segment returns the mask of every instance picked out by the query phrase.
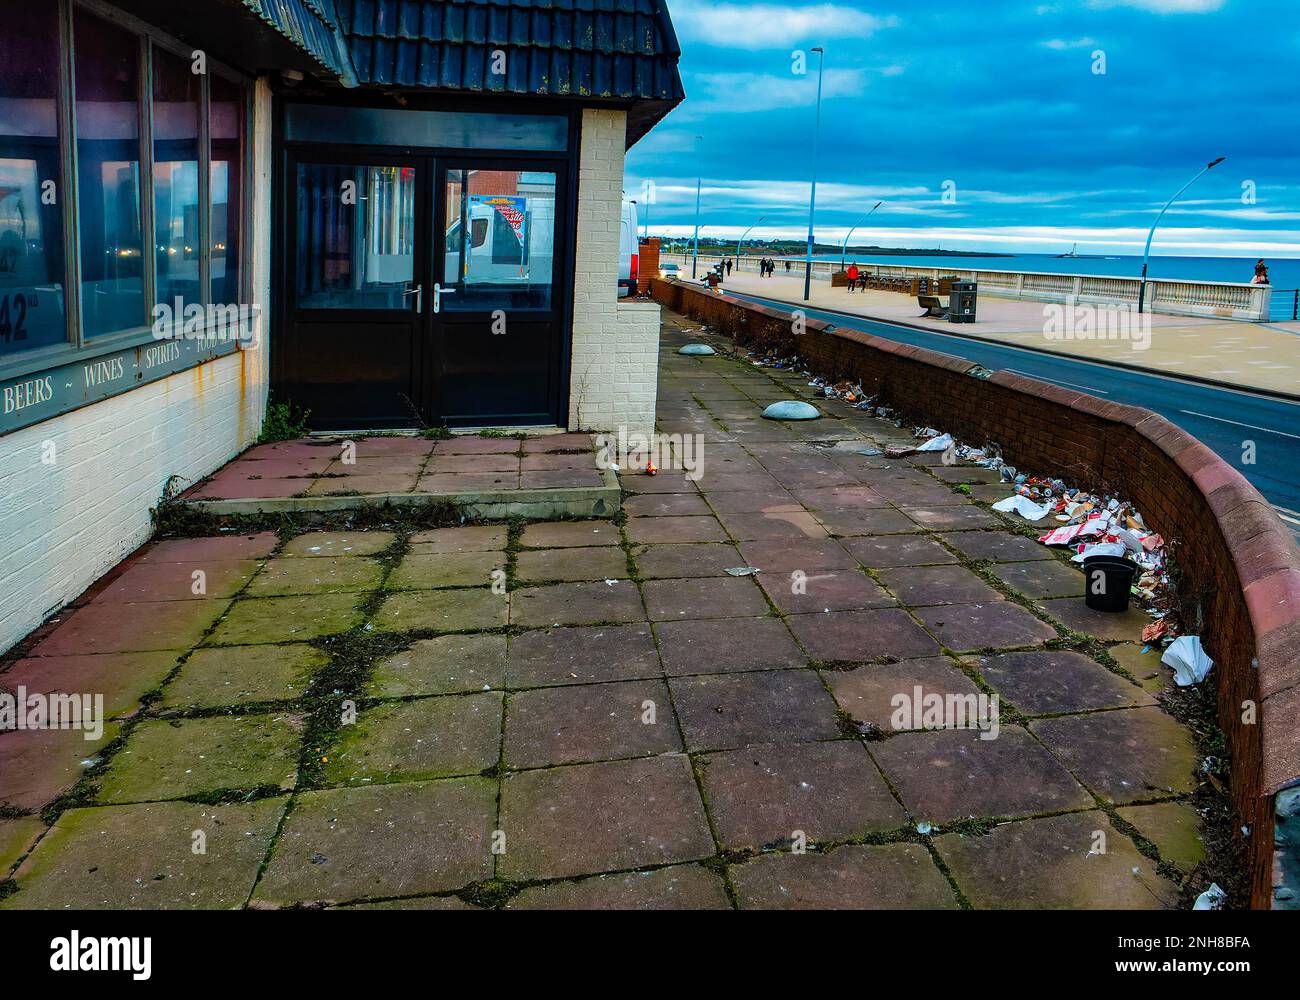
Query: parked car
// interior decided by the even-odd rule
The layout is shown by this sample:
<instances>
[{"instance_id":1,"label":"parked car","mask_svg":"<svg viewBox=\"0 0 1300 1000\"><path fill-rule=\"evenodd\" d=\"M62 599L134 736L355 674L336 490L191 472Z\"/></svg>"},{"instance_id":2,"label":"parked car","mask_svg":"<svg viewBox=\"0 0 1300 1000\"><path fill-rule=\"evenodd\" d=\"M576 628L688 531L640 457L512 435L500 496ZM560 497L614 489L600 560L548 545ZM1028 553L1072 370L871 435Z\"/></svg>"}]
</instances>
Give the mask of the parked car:
<instances>
[{"instance_id":1,"label":"parked car","mask_svg":"<svg viewBox=\"0 0 1300 1000\"><path fill-rule=\"evenodd\" d=\"M627 297L636 293L638 283L639 261L639 245L637 233L637 210L635 201L625 199L622 203L622 214L620 228L620 237L618 291L618 297Z\"/></svg>"},{"instance_id":2,"label":"parked car","mask_svg":"<svg viewBox=\"0 0 1300 1000\"><path fill-rule=\"evenodd\" d=\"M662 263L659 269L659 276L664 279L674 280L681 277L681 270L680 265L673 263Z\"/></svg>"}]
</instances>

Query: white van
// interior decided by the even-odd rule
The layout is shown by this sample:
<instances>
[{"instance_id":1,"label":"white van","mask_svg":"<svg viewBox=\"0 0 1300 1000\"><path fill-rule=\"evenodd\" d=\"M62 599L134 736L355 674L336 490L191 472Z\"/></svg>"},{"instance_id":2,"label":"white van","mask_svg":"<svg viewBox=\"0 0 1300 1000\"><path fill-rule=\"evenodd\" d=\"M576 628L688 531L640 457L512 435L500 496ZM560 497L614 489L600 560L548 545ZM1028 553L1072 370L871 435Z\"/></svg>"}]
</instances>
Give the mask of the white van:
<instances>
[{"instance_id":1,"label":"white van","mask_svg":"<svg viewBox=\"0 0 1300 1000\"><path fill-rule=\"evenodd\" d=\"M469 257L462 266L461 253L463 247L460 218L447 227L445 269L447 283L454 285L462 280L483 284L507 284L547 286L551 283L554 236L554 197L512 196L508 197L470 196L470 246ZM522 216L518 230L513 228L508 215L495 207L497 202L510 203L505 206ZM527 234L521 239L520 230Z\"/></svg>"},{"instance_id":2,"label":"white van","mask_svg":"<svg viewBox=\"0 0 1300 1000\"><path fill-rule=\"evenodd\" d=\"M624 198L622 205L619 252L618 297L625 297L636 294L639 274L639 246L637 232L638 227L636 202Z\"/></svg>"}]
</instances>

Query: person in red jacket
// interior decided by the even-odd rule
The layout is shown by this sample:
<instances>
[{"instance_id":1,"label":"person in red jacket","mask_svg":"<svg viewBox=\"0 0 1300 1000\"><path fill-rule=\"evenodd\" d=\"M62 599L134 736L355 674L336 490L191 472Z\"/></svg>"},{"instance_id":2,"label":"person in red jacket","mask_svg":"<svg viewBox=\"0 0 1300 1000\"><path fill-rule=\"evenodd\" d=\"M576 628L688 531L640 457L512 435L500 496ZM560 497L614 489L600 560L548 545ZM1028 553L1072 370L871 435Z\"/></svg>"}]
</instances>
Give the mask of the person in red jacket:
<instances>
[{"instance_id":1,"label":"person in red jacket","mask_svg":"<svg viewBox=\"0 0 1300 1000\"><path fill-rule=\"evenodd\" d=\"M851 263L847 270L848 291L853 292L856 288L857 283L859 276L859 272L856 263Z\"/></svg>"}]
</instances>

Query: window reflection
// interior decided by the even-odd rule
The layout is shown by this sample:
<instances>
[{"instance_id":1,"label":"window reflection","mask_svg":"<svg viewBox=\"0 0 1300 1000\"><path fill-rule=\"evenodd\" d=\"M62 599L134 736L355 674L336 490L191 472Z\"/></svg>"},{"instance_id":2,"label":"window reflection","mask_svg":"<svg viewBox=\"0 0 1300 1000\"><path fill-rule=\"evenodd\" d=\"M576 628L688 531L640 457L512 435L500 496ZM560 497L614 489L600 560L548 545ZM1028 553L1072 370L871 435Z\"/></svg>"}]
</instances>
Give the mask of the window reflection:
<instances>
[{"instance_id":1,"label":"window reflection","mask_svg":"<svg viewBox=\"0 0 1300 1000\"><path fill-rule=\"evenodd\" d=\"M414 275L415 167L299 164L297 178L297 288L300 308L411 309L406 293Z\"/></svg>"},{"instance_id":2,"label":"window reflection","mask_svg":"<svg viewBox=\"0 0 1300 1000\"><path fill-rule=\"evenodd\" d=\"M199 155L200 77L191 72L189 62L156 47L153 54L153 103L156 296L159 302L174 306L176 298L182 300L177 316L182 316L184 303L201 302L200 286L199 177Z\"/></svg>"},{"instance_id":3,"label":"window reflection","mask_svg":"<svg viewBox=\"0 0 1300 1000\"><path fill-rule=\"evenodd\" d=\"M44 9L14 5L6 13L4 31L8 37L21 39L23 44L8 46L0 66L0 357L66 341L63 287L64 259L58 188L60 168L56 100L58 81L57 19Z\"/></svg>"},{"instance_id":4,"label":"window reflection","mask_svg":"<svg viewBox=\"0 0 1300 1000\"><path fill-rule=\"evenodd\" d=\"M77 144L82 280L82 326L87 339L140 326L145 323L139 165L138 79L140 44L135 36L77 7L74 14Z\"/></svg>"},{"instance_id":5,"label":"window reflection","mask_svg":"<svg viewBox=\"0 0 1300 1000\"><path fill-rule=\"evenodd\" d=\"M210 79L210 119L211 161L210 184L211 215L210 230L211 254L211 301L224 304L238 303L241 298L238 276L241 253L241 184L240 161L244 116L243 90L239 85L214 74Z\"/></svg>"},{"instance_id":6,"label":"window reflection","mask_svg":"<svg viewBox=\"0 0 1300 1000\"><path fill-rule=\"evenodd\" d=\"M444 197L447 227L444 239L443 285L453 287L456 293L443 299L443 309L460 311L505 308L550 308L554 243L556 174L543 171L485 170L448 170ZM464 228L467 218L470 246L467 253L464 248Z\"/></svg>"}]
</instances>

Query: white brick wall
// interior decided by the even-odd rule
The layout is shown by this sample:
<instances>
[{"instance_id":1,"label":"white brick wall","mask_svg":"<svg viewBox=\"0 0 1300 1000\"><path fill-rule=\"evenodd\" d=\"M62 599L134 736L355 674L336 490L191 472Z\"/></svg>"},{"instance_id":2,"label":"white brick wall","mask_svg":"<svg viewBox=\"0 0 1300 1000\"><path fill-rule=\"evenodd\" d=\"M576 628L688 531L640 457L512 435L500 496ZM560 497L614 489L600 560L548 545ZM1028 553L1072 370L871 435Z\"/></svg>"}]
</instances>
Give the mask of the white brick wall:
<instances>
[{"instance_id":1,"label":"white brick wall","mask_svg":"<svg viewBox=\"0 0 1300 1000\"><path fill-rule=\"evenodd\" d=\"M0 438L0 617L0 652L8 649L146 540L151 532L149 509L157 503L167 479L176 474L192 481L209 474L251 443L259 432L266 405L268 344L259 328L257 346ZM255 232L248 234L249 262L255 276L255 304L265 309L269 294L270 212L270 91L260 80L255 93L254 149L256 181L253 187ZM41 463L47 441L54 445L54 464Z\"/></svg>"},{"instance_id":2,"label":"white brick wall","mask_svg":"<svg viewBox=\"0 0 1300 1000\"><path fill-rule=\"evenodd\" d=\"M624 426L631 433L651 434L654 428L659 332L659 305L652 303L618 301L617 288L626 116L622 111L587 109L583 111L580 154L569 429L614 430Z\"/></svg>"}]
</instances>

